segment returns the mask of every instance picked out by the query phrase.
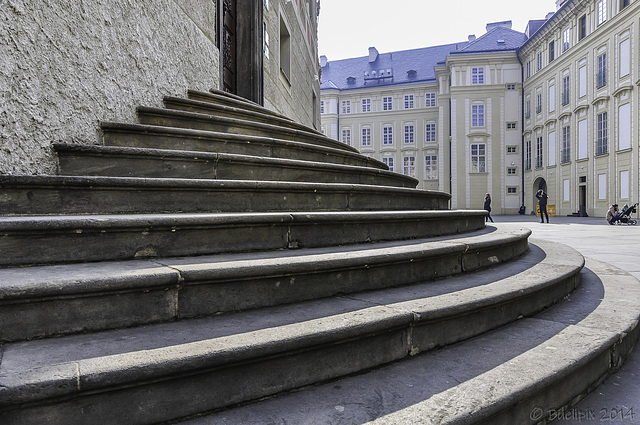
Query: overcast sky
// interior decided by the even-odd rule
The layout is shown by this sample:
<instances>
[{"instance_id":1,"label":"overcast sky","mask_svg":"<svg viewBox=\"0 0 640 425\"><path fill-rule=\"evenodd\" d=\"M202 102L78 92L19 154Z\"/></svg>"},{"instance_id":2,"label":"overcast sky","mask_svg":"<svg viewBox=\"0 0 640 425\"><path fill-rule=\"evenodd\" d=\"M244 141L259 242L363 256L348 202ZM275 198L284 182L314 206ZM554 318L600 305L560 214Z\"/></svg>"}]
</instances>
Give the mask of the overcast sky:
<instances>
[{"instance_id":1,"label":"overcast sky","mask_svg":"<svg viewBox=\"0 0 640 425\"><path fill-rule=\"evenodd\" d=\"M485 33L487 23L512 20L513 24L512 29L524 33L528 20L543 19L547 13L555 11L555 0L390 0L321 0L321 7L319 19L319 54L327 56L328 61L356 57L367 56L369 47L374 46L381 53L447 44L468 40L470 33L479 37Z\"/></svg>"}]
</instances>

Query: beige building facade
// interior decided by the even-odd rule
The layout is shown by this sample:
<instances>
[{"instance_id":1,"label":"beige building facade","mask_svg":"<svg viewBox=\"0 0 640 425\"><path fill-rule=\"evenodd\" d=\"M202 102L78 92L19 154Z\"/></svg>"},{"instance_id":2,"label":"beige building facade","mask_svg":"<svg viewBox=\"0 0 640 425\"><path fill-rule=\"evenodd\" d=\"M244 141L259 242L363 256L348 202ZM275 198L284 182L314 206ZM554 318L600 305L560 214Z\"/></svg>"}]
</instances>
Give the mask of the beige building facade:
<instances>
[{"instance_id":1,"label":"beige building facade","mask_svg":"<svg viewBox=\"0 0 640 425\"><path fill-rule=\"evenodd\" d=\"M638 28L640 16L640 2L624 0L574 0L561 3L559 9L522 47L520 52L524 73L525 124L524 129L525 181L528 205L535 205L533 197L537 188L544 188L549 194L549 201L559 215L576 214L587 214L591 216L604 216L610 204L632 204L639 200L639 123L638 119L639 93Z\"/></svg>"},{"instance_id":2,"label":"beige building facade","mask_svg":"<svg viewBox=\"0 0 640 425\"><path fill-rule=\"evenodd\" d=\"M493 214L535 213L537 202L535 194L540 187L548 192L550 209L557 215L579 215L604 216L610 204L632 204L640 200L640 113L640 70L639 51L640 0L559 0L556 11L543 19L530 21L524 33L512 30L510 21L488 24L486 34L461 43L380 55L373 48L368 57L331 62L322 57L322 128L325 133L385 162L396 172L413 175L419 179L421 188L447 191L452 194L451 208L482 208L485 193L491 193ZM391 109L385 109L385 99L391 99ZM405 76L413 73L415 82Z\"/></svg>"}]
</instances>

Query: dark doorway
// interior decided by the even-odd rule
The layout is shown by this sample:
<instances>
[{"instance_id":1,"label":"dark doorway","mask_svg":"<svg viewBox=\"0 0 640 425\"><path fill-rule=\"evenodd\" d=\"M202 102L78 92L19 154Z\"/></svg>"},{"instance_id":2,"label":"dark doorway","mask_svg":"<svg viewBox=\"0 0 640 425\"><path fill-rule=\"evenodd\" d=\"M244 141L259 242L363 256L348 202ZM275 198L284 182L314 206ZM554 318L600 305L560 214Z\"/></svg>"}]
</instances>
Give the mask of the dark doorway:
<instances>
[{"instance_id":1,"label":"dark doorway","mask_svg":"<svg viewBox=\"0 0 640 425\"><path fill-rule=\"evenodd\" d=\"M219 36L222 89L227 92L234 94L263 105L263 7L262 2L251 0L221 0L219 4Z\"/></svg>"},{"instance_id":2,"label":"dark doorway","mask_svg":"<svg viewBox=\"0 0 640 425\"><path fill-rule=\"evenodd\" d=\"M579 213L580 217L586 217L587 215L586 211L587 205L586 206L587 196L587 188L585 184L579 186Z\"/></svg>"}]
</instances>

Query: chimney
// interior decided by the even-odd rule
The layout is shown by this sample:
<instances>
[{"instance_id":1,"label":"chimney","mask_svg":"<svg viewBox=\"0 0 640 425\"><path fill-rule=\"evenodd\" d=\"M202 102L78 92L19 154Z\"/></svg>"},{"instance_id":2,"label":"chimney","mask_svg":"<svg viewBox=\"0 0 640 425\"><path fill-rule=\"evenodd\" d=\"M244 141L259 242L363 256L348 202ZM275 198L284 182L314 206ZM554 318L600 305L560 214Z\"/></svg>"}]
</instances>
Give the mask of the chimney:
<instances>
[{"instance_id":1,"label":"chimney","mask_svg":"<svg viewBox=\"0 0 640 425\"><path fill-rule=\"evenodd\" d=\"M378 50L374 47L369 47L369 63L372 63L376 61L378 57L379 53Z\"/></svg>"},{"instance_id":2,"label":"chimney","mask_svg":"<svg viewBox=\"0 0 640 425\"><path fill-rule=\"evenodd\" d=\"M327 56L323 55L321 56L320 57L320 65L323 69L326 65L327 67L328 61Z\"/></svg>"},{"instance_id":3,"label":"chimney","mask_svg":"<svg viewBox=\"0 0 640 425\"><path fill-rule=\"evenodd\" d=\"M475 34L472 34L468 36L468 41L471 42L475 41L476 39L476 38Z\"/></svg>"},{"instance_id":4,"label":"chimney","mask_svg":"<svg viewBox=\"0 0 640 425\"><path fill-rule=\"evenodd\" d=\"M511 29L512 27L512 21L501 21L503 22L488 23L486 26L486 31L488 32L493 29L496 28L504 28Z\"/></svg>"}]
</instances>

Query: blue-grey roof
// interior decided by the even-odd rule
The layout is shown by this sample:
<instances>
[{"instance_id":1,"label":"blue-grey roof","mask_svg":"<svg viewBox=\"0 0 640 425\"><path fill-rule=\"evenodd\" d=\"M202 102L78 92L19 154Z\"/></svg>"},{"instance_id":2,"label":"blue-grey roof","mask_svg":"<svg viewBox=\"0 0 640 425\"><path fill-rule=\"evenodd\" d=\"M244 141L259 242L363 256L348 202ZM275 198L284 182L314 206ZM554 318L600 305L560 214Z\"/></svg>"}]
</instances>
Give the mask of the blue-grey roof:
<instances>
[{"instance_id":1,"label":"blue-grey roof","mask_svg":"<svg viewBox=\"0 0 640 425\"><path fill-rule=\"evenodd\" d=\"M447 56L452 52L465 47L470 43L466 42L387 53L380 53L374 62L369 63L369 56L339 60L334 62L329 61L326 66L322 67L321 90L327 90L333 89L346 90L382 86L417 83L422 82L435 81L435 66L443 64Z\"/></svg>"},{"instance_id":2,"label":"blue-grey roof","mask_svg":"<svg viewBox=\"0 0 640 425\"><path fill-rule=\"evenodd\" d=\"M451 54L466 54L492 52L505 51L514 51L524 44L528 37L523 33L518 32L506 27L495 27L463 48L455 52L451 52Z\"/></svg>"}]
</instances>

